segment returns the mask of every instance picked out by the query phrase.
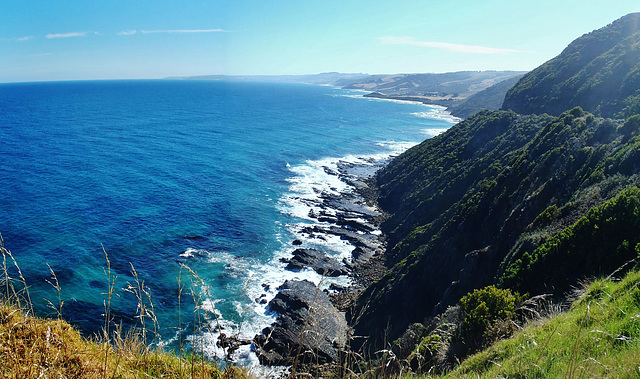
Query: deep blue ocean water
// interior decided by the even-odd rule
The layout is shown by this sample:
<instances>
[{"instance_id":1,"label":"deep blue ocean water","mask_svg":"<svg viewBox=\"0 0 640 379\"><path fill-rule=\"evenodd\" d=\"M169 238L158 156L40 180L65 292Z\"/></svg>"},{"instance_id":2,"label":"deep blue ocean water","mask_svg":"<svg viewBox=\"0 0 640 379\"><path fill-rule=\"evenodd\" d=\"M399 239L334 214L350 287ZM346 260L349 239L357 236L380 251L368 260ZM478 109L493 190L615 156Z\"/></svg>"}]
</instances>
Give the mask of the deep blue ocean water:
<instances>
[{"instance_id":1,"label":"deep blue ocean water","mask_svg":"<svg viewBox=\"0 0 640 379\"><path fill-rule=\"evenodd\" d=\"M122 289L134 283L131 265L149 289L163 342L175 347L179 330L187 339L193 329L193 299L188 290L194 279L181 264L189 266L202 280L194 289L225 328L251 336L273 320L255 300L269 283L271 297L279 281L296 276L317 280L312 273L285 273L278 259L290 252L296 224L306 222L304 199L328 188L340 191L336 178L326 175L324 168L340 159L355 161L366 156L380 160L438 133L452 125L439 109L418 104L361 98L362 93L330 87L299 84L154 80L0 84L0 233L22 269L37 313L55 315L46 300L57 304L57 294L50 285L49 263L61 284L64 315L89 334L101 329L107 289L105 250L110 260L113 275L118 275L111 309L117 322L135 324L138 299ZM322 248L339 257L351 251L344 241L329 241ZM207 342L211 354L217 353L213 339ZM186 286L180 297L179 282Z\"/></svg>"}]
</instances>

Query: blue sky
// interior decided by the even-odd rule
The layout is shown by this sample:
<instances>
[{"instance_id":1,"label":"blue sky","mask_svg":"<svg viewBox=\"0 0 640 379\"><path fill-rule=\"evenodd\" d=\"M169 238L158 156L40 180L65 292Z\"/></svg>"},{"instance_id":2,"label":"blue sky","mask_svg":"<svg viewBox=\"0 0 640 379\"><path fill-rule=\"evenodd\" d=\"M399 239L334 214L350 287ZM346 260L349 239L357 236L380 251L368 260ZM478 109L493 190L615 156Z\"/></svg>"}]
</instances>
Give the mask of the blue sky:
<instances>
[{"instance_id":1,"label":"blue sky","mask_svg":"<svg viewBox=\"0 0 640 379\"><path fill-rule=\"evenodd\" d=\"M63 80L149 78L215 74L244 75L309 74L324 72L402 73L447 72L465 70L530 70L560 53L565 46L577 37L603 26L628 13L640 11L638 0L440 0L396 0L392 1L328 0L212 0L208 1L188 0L113 0L109 1L71 0L3 0L0 9L0 82Z\"/></svg>"}]
</instances>

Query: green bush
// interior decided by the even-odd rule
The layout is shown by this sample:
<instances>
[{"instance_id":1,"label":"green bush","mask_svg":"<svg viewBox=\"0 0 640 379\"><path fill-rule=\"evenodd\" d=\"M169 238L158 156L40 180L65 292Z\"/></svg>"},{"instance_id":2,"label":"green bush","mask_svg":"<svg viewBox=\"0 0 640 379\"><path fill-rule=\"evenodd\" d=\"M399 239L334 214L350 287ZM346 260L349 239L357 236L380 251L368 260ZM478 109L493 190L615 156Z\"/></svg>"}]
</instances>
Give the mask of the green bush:
<instances>
[{"instance_id":1,"label":"green bush","mask_svg":"<svg viewBox=\"0 0 640 379\"><path fill-rule=\"evenodd\" d=\"M464 313L463 332L471 337L475 337L483 335L492 324L499 320L508 320L514 317L516 308L519 304L520 300L520 295L508 289L499 289L492 285L481 289L477 289L464 296L460 301L460 306Z\"/></svg>"}]
</instances>

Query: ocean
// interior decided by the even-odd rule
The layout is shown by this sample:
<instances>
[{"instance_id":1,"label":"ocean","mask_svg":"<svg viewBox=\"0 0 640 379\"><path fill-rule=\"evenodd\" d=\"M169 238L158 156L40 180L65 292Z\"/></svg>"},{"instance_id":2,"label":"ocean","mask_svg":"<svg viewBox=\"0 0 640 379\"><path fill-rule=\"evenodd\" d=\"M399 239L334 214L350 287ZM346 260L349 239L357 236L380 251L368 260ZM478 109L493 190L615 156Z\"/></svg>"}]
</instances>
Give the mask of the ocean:
<instances>
[{"instance_id":1,"label":"ocean","mask_svg":"<svg viewBox=\"0 0 640 379\"><path fill-rule=\"evenodd\" d=\"M334 173L339 162L354 162L371 172L390 157L450 127L454 121L440 108L413 103L364 98L362 92L306 84L208 81L146 80L142 81L94 81L0 84L0 234L20 267L36 314L55 317L59 312L87 335L100 333L104 325L106 303L115 323L140 326L140 303L154 318L145 317L148 330L157 330L150 341L170 349L194 346L219 359L223 352L214 343L220 331L249 339L274 320L265 303L276 294L276 287L287 279L298 278L326 283L315 271L287 272L280 259L291 255L293 240L300 240L303 247L316 247L339 259L348 258L353 246L336 236L311 239L300 234L301 227L318 221L307 217L319 196L353 190ZM237 359L254 362L248 347L239 351ZM10 259L7 263L10 275L17 280L20 276ZM59 281L62 308L53 284ZM109 273L115 282L109 297ZM348 285L348 278L341 277L334 280Z\"/></svg>"}]
</instances>

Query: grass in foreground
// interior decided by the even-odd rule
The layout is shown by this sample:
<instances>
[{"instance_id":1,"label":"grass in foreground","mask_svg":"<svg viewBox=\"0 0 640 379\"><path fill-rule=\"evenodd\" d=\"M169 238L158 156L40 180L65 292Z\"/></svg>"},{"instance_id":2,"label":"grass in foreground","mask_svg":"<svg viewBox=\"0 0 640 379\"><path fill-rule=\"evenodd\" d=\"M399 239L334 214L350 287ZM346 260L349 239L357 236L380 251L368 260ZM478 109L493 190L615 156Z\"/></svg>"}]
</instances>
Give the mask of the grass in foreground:
<instances>
[{"instance_id":1,"label":"grass in foreground","mask_svg":"<svg viewBox=\"0 0 640 379\"><path fill-rule=\"evenodd\" d=\"M0 307L0 377L5 378L174 378L239 378L248 377L247 372L232 368L222 371L212 363L191 359L182 359L174 354L158 351L149 351L138 335L131 333L129 335L114 339L111 344L101 343L83 338L78 331L63 320L48 320L29 316L19 308L3 303Z\"/></svg>"},{"instance_id":2,"label":"grass in foreground","mask_svg":"<svg viewBox=\"0 0 640 379\"><path fill-rule=\"evenodd\" d=\"M624 279L617 281L607 278L593 282L573 305L569 311L561 313L551 318L534 321L518 332L510 339L498 342L489 348L466 359L460 366L444 377L493 378L501 377L514 378L592 378L596 377L619 378L640 378L640 271L631 271Z\"/></svg>"},{"instance_id":3,"label":"grass in foreground","mask_svg":"<svg viewBox=\"0 0 640 379\"><path fill-rule=\"evenodd\" d=\"M33 306L26 281L19 266L10 251L5 248L0 234L0 378L116 378L120 379L133 378L251 378L246 369L229 366L222 371L214 362L207 361L197 354L184 352L180 347L180 354L165 352L148 344L145 317L150 317L157 328L149 291L132 266L132 274L135 279L135 285L129 283L126 289L138 296L141 326L123 333L122 328L110 328L110 306L116 278L112 273L109 259L105 251L107 265L106 272L109 288L105 304L105 325L102 338L87 339L76 329L60 318L63 305L59 283L54 271L49 266L52 276L50 283L58 293L58 305L46 300L58 314L58 319L45 319L33 316ZM9 267L13 262L15 278L11 276ZM148 307L144 297L148 297Z\"/></svg>"}]
</instances>

